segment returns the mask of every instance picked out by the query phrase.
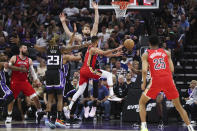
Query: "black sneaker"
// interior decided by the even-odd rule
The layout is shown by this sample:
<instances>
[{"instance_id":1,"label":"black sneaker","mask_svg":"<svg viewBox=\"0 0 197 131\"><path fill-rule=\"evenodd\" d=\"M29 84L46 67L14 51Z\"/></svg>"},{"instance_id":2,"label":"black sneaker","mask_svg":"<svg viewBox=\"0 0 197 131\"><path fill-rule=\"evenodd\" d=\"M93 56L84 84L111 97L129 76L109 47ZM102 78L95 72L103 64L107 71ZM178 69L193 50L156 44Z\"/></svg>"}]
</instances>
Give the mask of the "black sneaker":
<instances>
[{"instance_id":1,"label":"black sneaker","mask_svg":"<svg viewBox=\"0 0 197 131\"><path fill-rule=\"evenodd\" d=\"M40 112L36 112L36 123L39 124L40 124L40 121L44 115L45 115L47 114L43 111L38 111Z\"/></svg>"},{"instance_id":2,"label":"black sneaker","mask_svg":"<svg viewBox=\"0 0 197 131\"><path fill-rule=\"evenodd\" d=\"M81 119L77 118L75 118L74 121L79 122L81 122Z\"/></svg>"},{"instance_id":3,"label":"black sneaker","mask_svg":"<svg viewBox=\"0 0 197 131\"><path fill-rule=\"evenodd\" d=\"M164 122L161 120L159 123L158 128L160 129L164 129Z\"/></svg>"},{"instance_id":4,"label":"black sneaker","mask_svg":"<svg viewBox=\"0 0 197 131\"><path fill-rule=\"evenodd\" d=\"M79 124L76 120L70 119L66 122L66 126L79 125Z\"/></svg>"}]
</instances>

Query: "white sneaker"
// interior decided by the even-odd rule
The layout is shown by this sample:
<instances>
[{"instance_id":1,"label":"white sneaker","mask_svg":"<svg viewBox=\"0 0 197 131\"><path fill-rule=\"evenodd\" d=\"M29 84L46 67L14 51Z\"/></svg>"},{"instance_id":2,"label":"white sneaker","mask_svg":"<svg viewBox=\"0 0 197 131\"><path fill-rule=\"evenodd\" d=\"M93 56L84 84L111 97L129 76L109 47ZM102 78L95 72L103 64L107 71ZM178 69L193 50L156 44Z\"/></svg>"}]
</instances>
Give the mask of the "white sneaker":
<instances>
[{"instance_id":1,"label":"white sneaker","mask_svg":"<svg viewBox=\"0 0 197 131\"><path fill-rule=\"evenodd\" d=\"M187 128L188 126L188 131L195 131L192 125L188 125Z\"/></svg>"},{"instance_id":2,"label":"white sneaker","mask_svg":"<svg viewBox=\"0 0 197 131\"><path fill-rule=\"evenodd\" d=\"M109 96L108 99L110 101L121 101L123 99L118 97L114 95L113 96Z\"/></svg>"},{"instance_id":3,"label":"white sneaker","mask_svg":"<svg viewBox=\"0 0 197 131\"><path fill-rule=\"evenodd\" d=\"M180 66L180 62L178 60L177 65L178 66Z\"/></svg>"},{"instance_id":4,"label":"white sneaker","mask_svg":"<svg viewBox=\"0 0 197 131\"><path fill-rule=\"evenodd\" d=\"M89 110L90 110L89 106L85 108L84 106L84 114L85 118L88 118L89 114Z\"/></svg>"},{"instance_id":5,"label":"white sneaker","mask_svg":"<svg viewBox=\"0 0 197 131\"><path fill-rule=\"evenodd\" d=\"M66 127L62 120L56 119L55 125L56 127L65 128Z\"/></svg>"},{"instance_id":6,"label":"white sneaker","mask_svg":"<svg viewBox=\"0 0 197 131\"><path fill-rule=\"evenodd\" d=\"M12 121L12 117L8 116L7 115L5 122L6 123L11 123Z\"/></svg>"},{"instance_id":7,"label":"white sneaker","mask_svg":"<svg viewBox=\"0 0 197 131\"><path fill-rule=\"evenodd\" d=\"M89 117L94 117L96 113L96 107L92 107L90 113L89 112Z\"/></svg>"},{"instance_id":8,"label":"white sneaker","mask_svg":"<svg viewBox=\"0 0 197 131\"><path fill-rule=\"evenodd\" d=\"M68 106L67 106L63 108L64 114L67 119L70 119L70 110Z\"/></svg>"}]
</instances>

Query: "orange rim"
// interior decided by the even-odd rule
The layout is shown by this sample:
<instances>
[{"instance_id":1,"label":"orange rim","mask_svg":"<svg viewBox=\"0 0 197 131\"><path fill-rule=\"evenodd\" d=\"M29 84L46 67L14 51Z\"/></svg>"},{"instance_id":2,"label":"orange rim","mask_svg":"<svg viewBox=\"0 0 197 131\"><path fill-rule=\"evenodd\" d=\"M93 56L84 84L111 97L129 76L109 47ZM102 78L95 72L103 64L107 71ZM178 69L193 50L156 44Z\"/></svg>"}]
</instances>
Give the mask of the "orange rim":
<instances>
[{"instance_id":1,"label":"orange rim","mask_svg":"<svg viewBox=\"0 0 197 131\"><path fill-rule=\"evenodd\" d=\"M124 1L115 1L110 3L114 5L119 5L121 10L123 10L127 9L127 5L128 6L130 2Z\"/></svg>"}]
</instances>

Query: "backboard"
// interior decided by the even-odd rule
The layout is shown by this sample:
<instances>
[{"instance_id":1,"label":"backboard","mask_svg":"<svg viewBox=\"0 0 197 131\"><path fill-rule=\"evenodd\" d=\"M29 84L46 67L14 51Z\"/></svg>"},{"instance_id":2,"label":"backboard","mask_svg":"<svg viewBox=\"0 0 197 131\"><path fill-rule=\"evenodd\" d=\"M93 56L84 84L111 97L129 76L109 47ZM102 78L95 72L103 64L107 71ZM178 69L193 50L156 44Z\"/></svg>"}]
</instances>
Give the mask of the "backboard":
<instances>
[{"instance_id":1,"label":"backboard","mask_svg":"<svg viewBox=\"0 0 197 131\"><path fill-rule=\"evenodd\" d=\"M158 9L159 7L159 0L89 0L89 4L90 8L92 8L92 4L90 4L94 1L97 2L99 6L97 7L100 9L113 9L112 4L111 6L111 2L118 1L126 1L131 3L130 5L129 3L128 9L134 9L138 10L149 9Z\"/></svg>"}]
</instances>

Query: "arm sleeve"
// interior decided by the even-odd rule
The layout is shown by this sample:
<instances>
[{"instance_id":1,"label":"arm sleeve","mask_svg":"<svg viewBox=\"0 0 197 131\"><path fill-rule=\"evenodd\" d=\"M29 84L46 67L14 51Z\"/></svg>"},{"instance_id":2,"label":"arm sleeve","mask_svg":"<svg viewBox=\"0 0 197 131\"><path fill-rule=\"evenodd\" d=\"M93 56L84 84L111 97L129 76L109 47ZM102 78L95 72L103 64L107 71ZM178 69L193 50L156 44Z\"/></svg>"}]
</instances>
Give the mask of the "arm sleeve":
<instances>
[{"instance_id":1,"label":"arm sleeve","mask_svg":"<svg viewBox=\"0 0 197 131\"><path fill-rule=\"evenodd\" d=\"M39 79L38 78L35 72L33 65L30 66L30 71L33 78L33 80Z\"/></svg>"}]
</instances>

